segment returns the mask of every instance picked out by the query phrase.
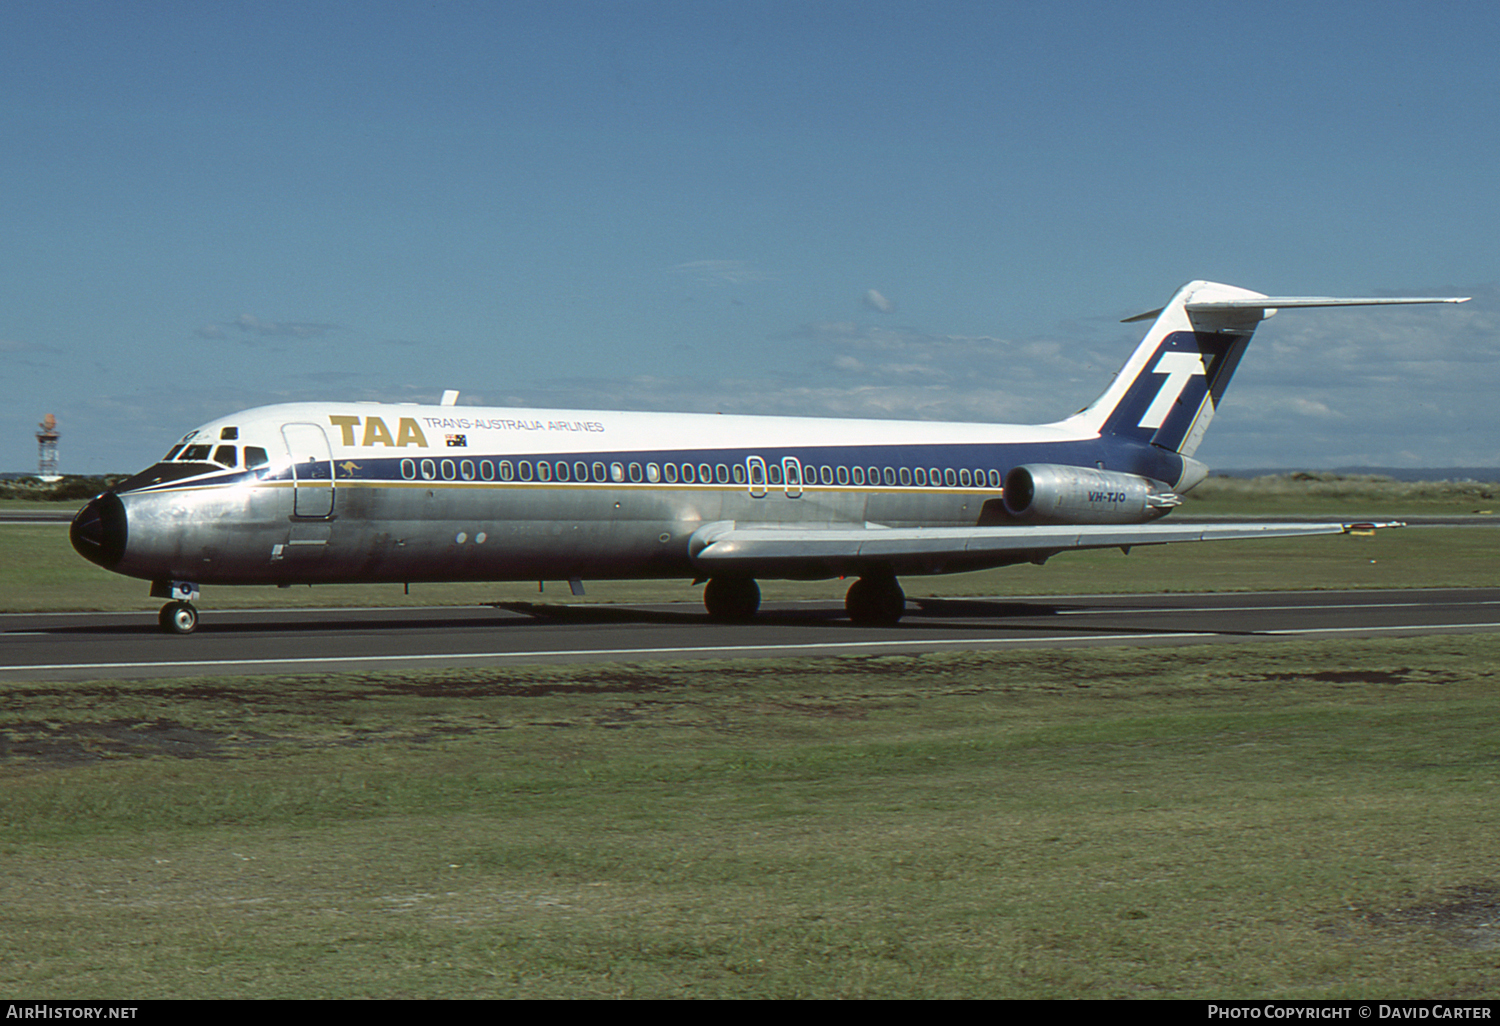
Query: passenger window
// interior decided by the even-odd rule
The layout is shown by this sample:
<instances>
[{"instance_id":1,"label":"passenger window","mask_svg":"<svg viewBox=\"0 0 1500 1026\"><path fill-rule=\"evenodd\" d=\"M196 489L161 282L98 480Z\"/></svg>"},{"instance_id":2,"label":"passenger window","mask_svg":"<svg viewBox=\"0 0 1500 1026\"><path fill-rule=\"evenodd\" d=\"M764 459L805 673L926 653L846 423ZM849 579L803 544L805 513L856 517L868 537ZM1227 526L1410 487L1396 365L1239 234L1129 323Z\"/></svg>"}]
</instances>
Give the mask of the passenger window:
<instances>
[{"instance_id":1,"label":"passenger window","mask_svg":"<svg viewBox=\"0 0 1500 1026\"><path fill-rule=\"evenodd\" d=\"M865 483L865 477L863 468L857 466L852 469L852 480L854 485L862 487Z\"/></svg>"},{"instance_id":2,"label":"passenger window","mask_svg":"<svg viewBox=\"0 0 1500 1026\"><path fill-rule=\"evenodd\" d=\"M660 470L658 465L654 463L646 463L646 480L651 483L657 483L660 479Z\"/></svg>"},{"instance_id":3,"label":"passenger window","mask_svg":"<svg viewBox=\"0 0 1500 1026\"><path fill-rule=\"evenodd\" d=\"M675 464L668 463L663 466L665 480L668 483L676 483L678 479L677 468Z\"/></svg>"},{"instance_id":4,"label":"passenger window","mask_svg":"<svg viewBox=\"0 0 1500 1026\"><path fill-rule=\"evenodd\" d=\"M511 462L507 460L502 460L498 465L498 469L500 480L505 481L509 481L513 479L513 468Z\"/></svg>"},{"instance_id":5,"label":"passenger window","mask_svg":"<svg viewBox=\"0 0 1500 1026\"><path fill-rule=\"evenodd\" d=\"M883 471L883 476L884 484L888 486L892 486L896 484L896 474L894 469L890 467L886 467Z\"/></svg>"},{"instance_id":6,"label":"passenger window","mask_svg":"<svg viewBox=\"0 0 1500 1026\"><path fill-rule=\"evenodd\" d=\"M616 483L624 482L625 478L625 473L623 464L617 462L610 464L610 469L611 479Z\"/></svg>"},{"instance_id":7,"label":"passenger window","mask_svg":"<svg viewBox=\"0 0 1500 1026\"><path fill-rule=\"evenodd\" d=\"M214 452L214 461L221 464L226 467L233 468L238 465L238 458L237 447L232 445L220 445Z\"/></svg>"},{"instance_id":8,"label":"passenger window","mask_svg":"<svg viewBox=\"0 0 1500 1026\"><path fill-rule=\"evenodd\" d=\"M594 481L599 482L607 481L605 465L601 462L595 462L592 466L592 473Z\"/></svg>"},{"instance_id":9,"label":"passenger window","mask_svg":"<svg viewBox=\"0 0 1500 1026\"><path fill-rule=\"evenodd\" d=\"M734 482L742 485L747 483L747 474L744 464L736 464L732 467Z\"/></svg>"},{"instance_id":10,"label":"passenger window","mask_svg":"<svg viewBox=\"0 0 1500 1026\"><path fill-rule=\"evenodd\" d=\"M521 481L530 481L532 478L532 466L530 461L518 461L517 467L518 469L518 476Z\"/></svg>"},{"instance_id":11,"label":"passenger window","mask_svg":"<svg viewBox=\"0 0 1500 1026\"><path fill-rule=\"evenodd\" d=\"M927 483L926 472L924 468L917 467L913 470L914 483L919 486L925 486Z\"/></svg>"},{"instance_id":12,"label":"passenger window","mask_svg":"<svg viewBox=\"0 0 1500 1026\"><path fill-rule=\"evenodd\" d=\"M768 464L767 470L769 483L773 485L778 485L782 484L782 469L780 464Z\"/></svg>"},{"instance_id":13,"label":"passenger window","mask_svg":"<svg viewBox=\"0 0 1500 1026\"><path fill-rule=\"evenodd\" d=\"M836 480L839 485L846 486L850 483L849 476L849 472L847 467L841 465L836 468Z\"/></svg>"},{"instance_id":14,"label":"passenger window","mask_svg":"<svg viewBox=\"0 0 1500 1026\"><path fill-rule=\"evenodd\" d=\"M585 482L589 480L589 469L586 463L580 461L573 464L574 481Z\"/></svg>"},{"instance_id":15,"label":"passenger window","mask_svg":"<svg viewBox=\"0 0 1500 1026\"><path fill-rule=\"evenodd\" d=\"M723 484L729 483L729 475L727 466L723 464L717 464L715 467L715 478L718 483Z\"/></svg>"},{"instance_id":16,"label":"passenger window","mask_svg":"<svg viewBox=\"0 0 1500 1026\"><path fill-rule=\"evenodd\" d=\"M629 466L629 473L631 482L638 483L642 480L642 466L638 463L632 462Z\"/></svg>"},{"instance_id":17,"label":"passenger window","mask_svg":"<svg viewBox=\"0 0 1500 1026\"><path fill-rule=\"evenodd\" d=\"M964 487L970 487L972 483L970 470L967 468L962 468L960 471L960 485Z\"/></svg>"},{"instance_id":18,"label":"passenger window","mask_svg":"<svg viewBox=\"0 0 1500 1026\"><path fill-rule=\"evenodd\" d=\"M551 468L549 464L544 461L539 460L536 465L536 472L537 480L545 482L551 480Z\"/></svg>"},{"instance_id":19,"label":"passenger window","mask_svg":"<svg viewBox=\"0 0 1500 1026\"><path fill-rule=\"evenodd\" d=\"M269 461L267 452L264 448L247 446L244 451L246 468L251 470L267 465Z\"/></svg>"},{"instance_id":20,"label":"passenger window","mask_svg":"<svg viewBox=\"0 0 1500 1026\"><path fill-rule=\"evenodd\" d=\"M681 468L681 478L684 483L694 483L696 479L694 467L690 464L683 464Z\"/></svg>"},{"instance_id":21,"label":"passenger window","mask_svg":"<svg viewBox=\"0 0 1500 1026\"><path fill-rule=\"evenodd\" d=\"M703 464L698 467L699 482L707 484L713 482L713 472L711 467L707 464Z\"/></svg>"},{"instance_id":22,"label":"passenger window","mask_svg":"<svg viewBox=\"0 0 1500 1026\"><path fill-rule=\"evenodd\" d=\"M946 486L953 487L957 484L957 476L955 470L950 467L943 470L943 479Z\"/></svg>"},{"instance_id":23,"label":"passenger window","mask_svg":"<svg viewBox=\"0 0 1500 1026\"><path fill-rule=\"evenodd\" d=\"M559 481L567 481L569 478L569 464L564 461L558 461L555 465L555 479Z\"/></svg>"}]
</instances>

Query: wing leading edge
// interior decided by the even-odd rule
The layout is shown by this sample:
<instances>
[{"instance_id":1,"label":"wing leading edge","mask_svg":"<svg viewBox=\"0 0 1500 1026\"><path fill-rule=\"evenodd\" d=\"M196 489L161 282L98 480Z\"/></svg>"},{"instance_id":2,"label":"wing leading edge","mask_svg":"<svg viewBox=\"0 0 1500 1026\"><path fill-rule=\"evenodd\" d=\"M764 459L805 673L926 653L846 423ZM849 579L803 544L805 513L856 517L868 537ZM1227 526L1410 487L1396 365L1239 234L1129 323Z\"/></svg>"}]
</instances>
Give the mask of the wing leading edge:
<instances>
[{"instance_id":1,"label":"wing leading edge","mask_svg":"<svg viewBox=\"0 0 1500 1026\"><path fill-rule=\"evenodd\" d=\"M723 522L706 525L693 534L689 550L695 564L707 575L817 579L835 576L922 575L971 571L1029 562L1039 563L1062 551L1190 542L1325 535L1405 526L1399 521L1376 523L1326 523L1248 522L1205 524L1069 525L938 528L832 527L822 528L745 525Z\"/></svg>"}]
</instances>

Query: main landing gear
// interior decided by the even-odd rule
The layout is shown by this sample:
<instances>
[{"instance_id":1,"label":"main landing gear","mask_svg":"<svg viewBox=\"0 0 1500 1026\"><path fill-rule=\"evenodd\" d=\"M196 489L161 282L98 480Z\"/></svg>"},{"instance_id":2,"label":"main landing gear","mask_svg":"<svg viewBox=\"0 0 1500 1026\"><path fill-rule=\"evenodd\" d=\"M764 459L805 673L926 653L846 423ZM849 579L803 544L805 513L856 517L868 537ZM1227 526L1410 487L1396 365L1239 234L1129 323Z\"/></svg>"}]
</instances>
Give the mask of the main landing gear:
<instances>
[{"instance_id":1,"label":"main landing gear","mask_svg":"<svg viewBox=\"0 0 1500 1026\"><path fill-rule=\"evenodd\" d=\"M905 595L894 576L866 576L857 580L850 587L845 600L846 611L854 623L863 626L892 626L904 615ZM754 618L760 602L760 591L754 579L739 577L712 577L706 584L703 601L711 619L728 622L748 622Z\"/></svg>"},{"instance_id":2,"label":"main landing gear","mask_svg":"<svg viewBox=\"0 0 1500 1026\"><path fill-rule=\"evenodd\" d=\"M739 577L711 577L707 583L704 593L704 602L711 619L728 622L746 622L754 618L760 603L760 591L754 579Z\"/></svg>"},{"instance_id":3,"label":"main landing gear","mask_svg":"<svg viewBox=\"0 0 1500 1026\"><path fill-rule=\"evenodd\" d=\"M864 626L891 626L896 624L904 613L905 595L894 576L869 576L858 579L848 590L845 601L846 610L852 622Z\"/></svg>"},{"instance_id":4,"label":"main landing gear","mask_svg":"<svg viewBox=\"0 0 1500 1026\"><path fill-rule=\"evenodd\" d=\"M193 601L199 598L199 589L195 583L176 581L153 581L150 593L152 597L173 599L159 611L158 623L161 630L166 633L184 635L192 633L197 628L199 615Z\"/></svg>"}]
</instances>

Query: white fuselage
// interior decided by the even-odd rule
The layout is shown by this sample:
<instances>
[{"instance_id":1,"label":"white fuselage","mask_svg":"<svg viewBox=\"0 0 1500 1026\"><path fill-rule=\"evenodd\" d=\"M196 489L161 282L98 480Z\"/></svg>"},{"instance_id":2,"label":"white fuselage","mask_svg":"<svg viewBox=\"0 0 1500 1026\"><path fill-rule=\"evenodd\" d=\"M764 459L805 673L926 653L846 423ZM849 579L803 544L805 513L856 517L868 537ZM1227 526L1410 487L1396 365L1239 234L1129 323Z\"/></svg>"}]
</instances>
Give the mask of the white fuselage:
<instances>
[{"instance_id":1,"label":"white fuselage","mask_svg":"<svg viewBox=\"0 0 1500 1026\"><path fill-rule=\"evenodd\" d=\"M1181 466L1159 454L1119 452L1065 424L1028 426L619 412L488 409L467 407L303 403L258 408L210 422L186 435L162 462L115 490L125 509L126 539L113 570L141 578L212 583L549 579L695 576L688 540L704 525L725 522L797 525L920 527L975 525L998 509L1005 473L1024 462L1105 463L1136 473L1175 478Z\"/></svg>"}]
</instances>

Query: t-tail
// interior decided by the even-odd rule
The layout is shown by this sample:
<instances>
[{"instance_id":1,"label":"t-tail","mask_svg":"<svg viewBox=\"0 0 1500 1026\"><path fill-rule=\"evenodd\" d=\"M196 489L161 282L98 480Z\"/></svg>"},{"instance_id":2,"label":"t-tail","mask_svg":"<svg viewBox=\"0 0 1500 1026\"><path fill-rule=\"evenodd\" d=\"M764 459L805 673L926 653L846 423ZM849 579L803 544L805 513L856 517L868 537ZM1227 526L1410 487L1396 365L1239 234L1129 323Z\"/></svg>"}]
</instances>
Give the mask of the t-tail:
<instances>
[{"instance_id":1,"label":"t-tail","mask_svg":"<svg viewBox=\"0 0 1500 1026\"><path fill-rule=\"evenodd\" d=\"M1155 318L1150 330L1108 388L1093 404L1063 423L1109 437L1146 444L1189 457L1197 450L1255 329L1262 320L1285 308L1416 304L1465 302L1467 298L1372 298L1272 297L1237 287L1196 280L1182 287L1165 307L1127 319L1125 324Z\"/></svg>"}]
</instances>

